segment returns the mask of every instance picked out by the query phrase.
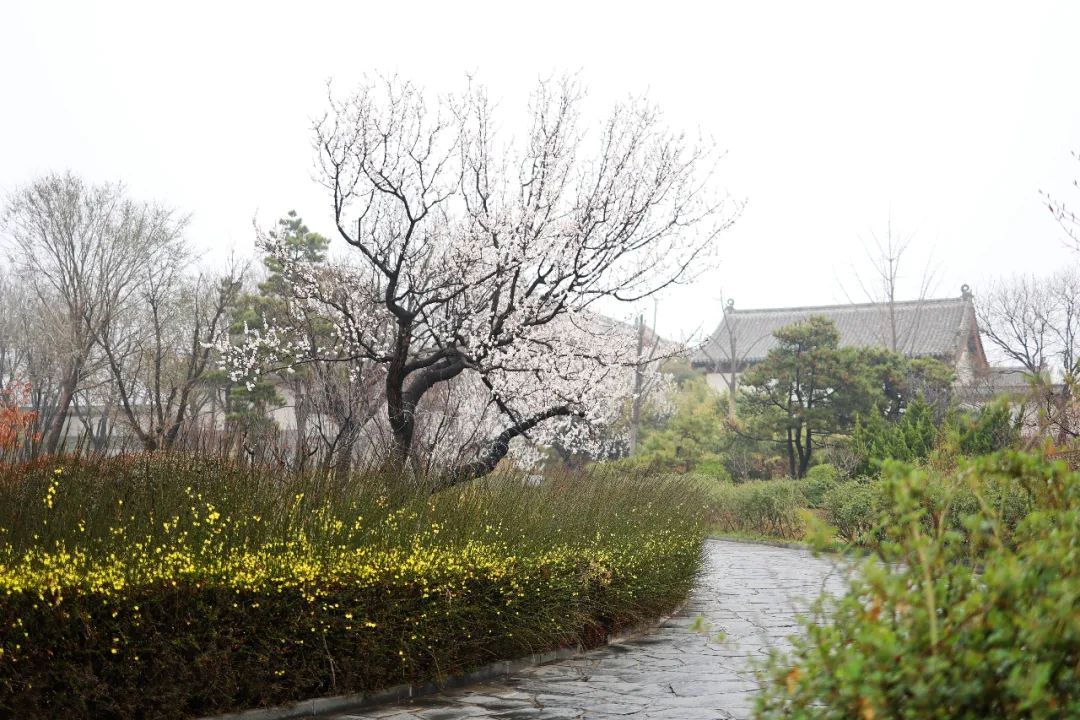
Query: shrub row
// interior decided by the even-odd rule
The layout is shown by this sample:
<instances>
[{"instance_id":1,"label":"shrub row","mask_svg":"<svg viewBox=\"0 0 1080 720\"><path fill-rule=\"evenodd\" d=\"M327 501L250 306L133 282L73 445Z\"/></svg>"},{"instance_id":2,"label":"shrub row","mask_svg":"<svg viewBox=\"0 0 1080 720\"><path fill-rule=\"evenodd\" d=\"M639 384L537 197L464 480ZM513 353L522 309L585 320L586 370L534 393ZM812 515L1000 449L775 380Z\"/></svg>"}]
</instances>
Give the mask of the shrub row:
<instances>
[{"instance_id":1,"label":"shrub row","mask_svg":"<svg viewBox=\"0 0 1080 720\"><path fill-rule=\"evenodd\" d=\"M1031 491L1017 478L1002 473L975 473L970 470L952 474L923 469L916 472L926 476L925 491L920 494L922 519L928 533L939 525L955 533L966 543L976 542L965 522L972 514L982 511L995 513L999 521L998 530L1006 543L1020 522L1033 508ZM896 505L890 491L898 480L916 471L901 463L885 463L881 480L852 481L838 484L824 495L821 505L824 518L842 541L866 547L875 547L884 537L888 527L902 521L903 508Z\"/></svg>"},{"instance_id":2,"label":"shrub row","mask_svg":"<svg viewBox=\"0 0 1080 720\"><path fill-rule=\"evenodd\" d=\"M709 519L714 530L721 533L758 535L787 539L801 539L805 526L805 510L808 504L804 491L804 481L772 480L767 481L752 481L739 484L717 483L710 486L710 508Z\"/></svg>"},{"instance_id":3,"label":"shrub row","mask_svg":"<svg viewBox=\"0 0 1080 720\"><path fill-rule=\"evenodd\" d=\"M910 466L901 463L885 462L880 479L862 478L841 481L832 465L814 466L805 480L754 481L738 484L715 482L710 485L710 521L715 532L761 536L789 540L803 540L812 517L822 520L841 543L873 548L883 537L884 527L898 520L888 489L895 476L910 472ZM963 520L983 504L998 513L1002 521L1001 530L1007 536L1032 509L1031 493L1013 478L988 473L974 480L968 475L942 473L927 469L935 478L923 495L925 521L928 527L941 520L951 530L970 540Z\"/></svg>"},{"instance_id":4,"label":"shrub row","mask_svg":"<svg viewBox=\"0 0 1080 720\"><path fill-rule=\"evenodd\" d=\"M98 464L24 468L22 477L0 481L0 493L23 498L25 507L0 509L4 534L0 563L0 717L179 718L276 704L312 696L369 691L397 683L425 681L500 659L577 643L594 644L615 628L668 610L688 591L700 562L702 501L691 486L624 479L560 480L534 490L511 478L497 478L431 497L421 492L389 496L371 478L355 488L318 489L314 482L270 492L282 479L196 462L128 460Z\"/></svg>"}]
</instances>

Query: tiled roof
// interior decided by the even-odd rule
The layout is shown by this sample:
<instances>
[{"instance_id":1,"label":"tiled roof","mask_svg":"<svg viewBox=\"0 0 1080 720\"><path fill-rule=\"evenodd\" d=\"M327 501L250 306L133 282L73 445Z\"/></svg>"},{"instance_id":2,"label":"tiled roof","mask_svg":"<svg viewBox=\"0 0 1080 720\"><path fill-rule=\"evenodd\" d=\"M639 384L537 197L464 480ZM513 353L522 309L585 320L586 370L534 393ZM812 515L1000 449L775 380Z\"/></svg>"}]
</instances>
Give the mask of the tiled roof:
<instances>
[{"instance_id":1,"label":"tiled roof","mask_svg":"<svg viewBox=\"0 0 1080 720\"><path fill-rule=\"evenodd\" d=\"M735 358L740 364L760 362L777 343L774 331L820 314L834 321L839 333L841 346L892 348L889 305L868 303L810 307L740 310L729 306L719 327L693 356L694 364L726 363L731 359L731 335L735 340ZM974 316L971 299L967 296L957 298L893 302L898 351L909 357L934 357L953 360L966 343Z\"/></svg>"},{"instance_id":2,"label":"tiled roof","mask_svg":"<svg viewBox=\"0 0 1080 720\"><path fill-rule=\"evenodd\" d=\"M975 405L983 404L995 398L1003 396L1015 398L1025 395L1031 388L1032 376L1024 366L1005 366L1003 367L991 367L986 373L966 384L957 387L957 398L960 402ZM1054 383L1048 375L1044 379L1055 392L1063 386L1059 383Z\"/></svg>"}]
</instances>

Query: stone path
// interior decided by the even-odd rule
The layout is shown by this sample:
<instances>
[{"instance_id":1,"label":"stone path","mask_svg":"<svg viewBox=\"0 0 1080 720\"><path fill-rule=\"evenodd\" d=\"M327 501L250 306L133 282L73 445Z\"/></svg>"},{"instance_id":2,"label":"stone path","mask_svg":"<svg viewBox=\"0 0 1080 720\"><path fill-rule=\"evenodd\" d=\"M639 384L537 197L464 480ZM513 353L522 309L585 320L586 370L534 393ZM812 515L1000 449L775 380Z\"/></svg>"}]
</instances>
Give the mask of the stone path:
<instances>
[{"instance_id":1,"label":"stone path","mask_svg":"<svg viewBox=\"0 0 1080 720\"><path fill-rule=\"evenodd\" d=\"M338 716L338 720L454 720L497 718L503 720L617 718L699 720L750 717L756 684L749 666L752 659L764 656L770 648L784 646L786 637L799 629L795 618L823 588L835 593L843 590L843 569L836 558L816 558L808 551L710 539L703 574L684 610L647 636L598 649L568 661L537 667L513 675L503 681L475 685L417 701Z\"/></svg>"}]
</instances>

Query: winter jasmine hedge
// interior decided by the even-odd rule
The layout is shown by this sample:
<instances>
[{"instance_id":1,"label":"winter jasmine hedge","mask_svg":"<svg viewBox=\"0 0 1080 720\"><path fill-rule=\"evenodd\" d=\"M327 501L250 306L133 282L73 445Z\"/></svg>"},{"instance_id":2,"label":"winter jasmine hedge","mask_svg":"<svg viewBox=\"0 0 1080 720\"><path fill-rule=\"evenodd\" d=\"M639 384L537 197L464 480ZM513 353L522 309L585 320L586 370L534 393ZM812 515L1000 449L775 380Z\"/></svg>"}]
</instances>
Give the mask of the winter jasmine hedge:
<instances>
[{"instance_id":1,"label":"winter jasmine hedge","mask_svg":"<svg viewBox=\"0 0 1080 720\"><path fill-rule=\"evenodd\" d=\"M698 566L702 542L701 499L693 485L628 478L559 478L533 489L510 477L494 478L433 496L391 478L364 477L340 487L318 477L287 478L204 460L146 457L15 468L0 478L0 715L20 717L187 717L432 679L497 660L571 644L599 642L612 629L667 611L687 593Z\"/></svg>"}]
</instances>

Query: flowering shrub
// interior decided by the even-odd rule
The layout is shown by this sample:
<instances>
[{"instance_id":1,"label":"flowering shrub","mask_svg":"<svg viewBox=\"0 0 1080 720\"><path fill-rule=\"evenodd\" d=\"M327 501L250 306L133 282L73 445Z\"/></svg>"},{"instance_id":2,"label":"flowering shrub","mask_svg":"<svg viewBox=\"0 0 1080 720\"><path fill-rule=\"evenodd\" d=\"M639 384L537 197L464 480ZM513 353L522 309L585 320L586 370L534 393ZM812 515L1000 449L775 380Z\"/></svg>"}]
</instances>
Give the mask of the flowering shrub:
<instances>
[{"instance_id":1,"label":"flowering shrub","mask_svg":"<svg viewBox=\"0 0 1080 720\"><path fill-rule=\"evenodd\" d=\"M766 685L757 705L759 718L1080 718L1080 542L1080 475L1035 456L1009 453L968 462L952 477L888 467L883 485L888 501L888 512L879 518L881 536L874 559L866 563L852 581L847 594L833 603L822 599L789 653L773 655L766 669ZM1016 502L1022 494L1030 505Z\"/></svg>"},{"instance_id":2,"label":"flowering shrub","mask_svg":"<svg viewBox=\"0 0 1080 720\"><path fill-rule=\"evenodd\" d=\"M700 501L690 487L612 479L554 480L540 488L527 488L514 478L496 478L432 497L389 489L370 478L355 487L328 486L319 478L282 480L218 462L142 457L53 467L42 464L22 467L20 482L0 479L5 494L0 522L0 714L21 717L184 717L433 679L495 660L577 643L594 644L615 628L668 610L689 590L701 553Z\"/></svg>"}]
</instances>

